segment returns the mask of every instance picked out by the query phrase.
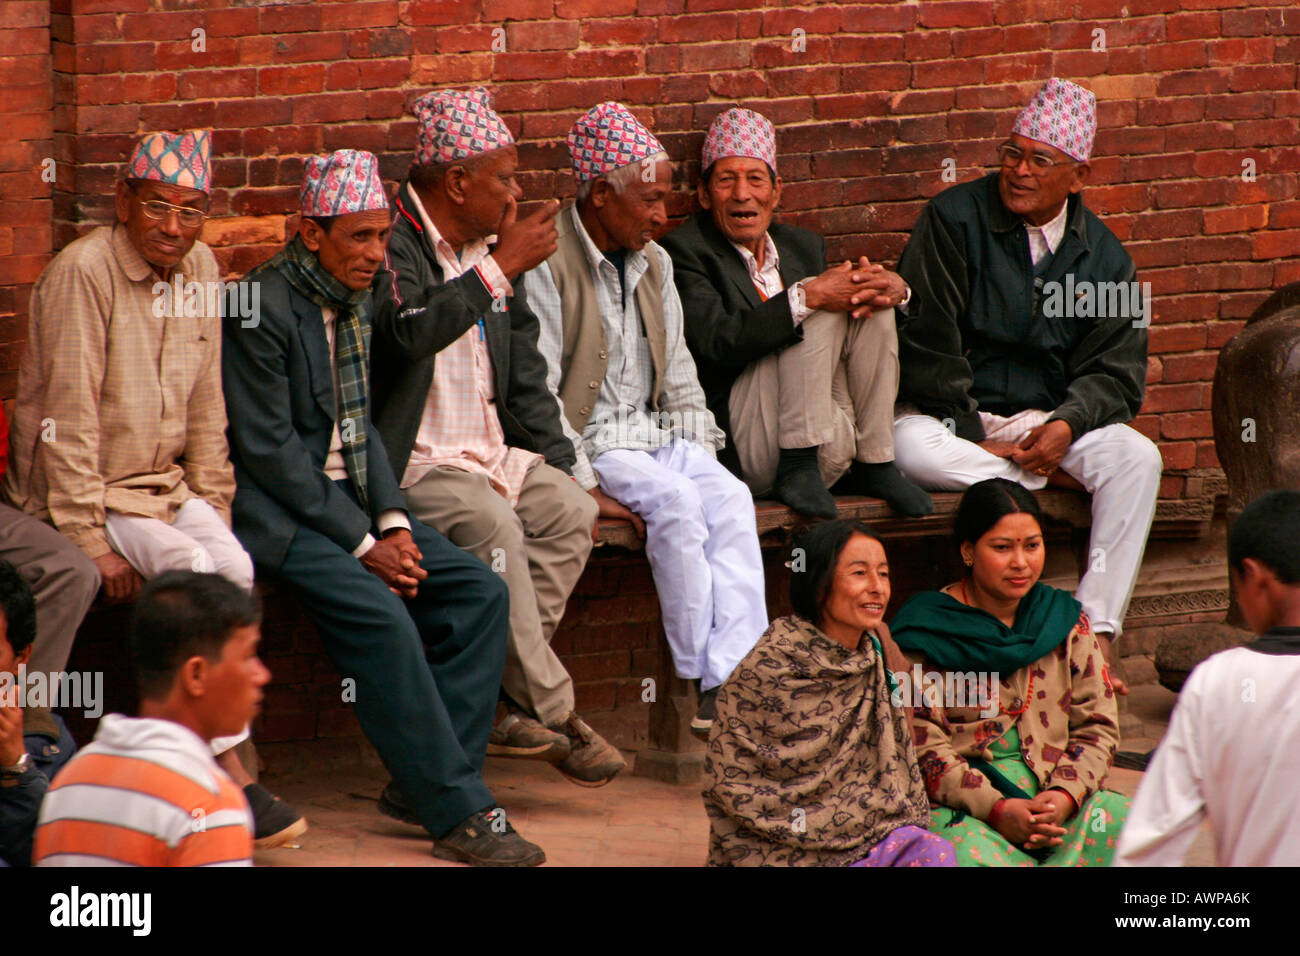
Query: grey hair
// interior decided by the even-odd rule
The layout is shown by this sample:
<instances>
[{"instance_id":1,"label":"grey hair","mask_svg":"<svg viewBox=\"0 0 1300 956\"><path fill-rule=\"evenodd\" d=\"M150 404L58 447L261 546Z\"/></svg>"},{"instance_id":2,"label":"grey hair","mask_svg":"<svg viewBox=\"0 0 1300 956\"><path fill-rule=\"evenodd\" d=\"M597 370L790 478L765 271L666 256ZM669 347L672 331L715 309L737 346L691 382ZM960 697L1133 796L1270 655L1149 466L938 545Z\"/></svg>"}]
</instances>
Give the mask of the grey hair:
<instances>
[{"instance_id":1,"label":"grey hair","mask_svg":"<svg viewBox=\"0 0 1300 956\"><path fill-rule=\"evenodd\" d=\"M596 182L603 179L619 195L623 194L630 185L639 178L641 170L648 164L652 165L669 158L667 152L662 150L643 159L615 169L602 175L578 184L576 198L579 203L585 203L590 196Z\"/></svg>"}]
</instances>

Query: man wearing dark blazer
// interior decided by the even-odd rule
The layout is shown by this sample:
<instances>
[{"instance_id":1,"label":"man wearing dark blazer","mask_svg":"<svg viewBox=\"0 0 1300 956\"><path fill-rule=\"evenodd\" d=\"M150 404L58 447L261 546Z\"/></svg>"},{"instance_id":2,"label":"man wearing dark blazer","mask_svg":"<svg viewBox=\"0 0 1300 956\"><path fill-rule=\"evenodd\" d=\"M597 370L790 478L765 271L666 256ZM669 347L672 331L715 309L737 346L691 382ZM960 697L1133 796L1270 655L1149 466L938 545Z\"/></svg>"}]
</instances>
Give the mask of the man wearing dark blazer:
<instances>
[{"instance_id":1,"label":"man wearing dark blazer","mask_svg":"<svg viewBox=\"0 0 1300 956\"><path fill-rule=\"evenodd\" d=\"M375 418L411 513L498 572L510 592L510 624L503 683L505 713L489 739L488 754L546 759L575 784L596 787L607 783L626 765L621 755L576 714L573 681L549 643L591 551L598 506L570 477L576 455L560 424L558 407L547 387L547 366L537 348L538 322L525 301L520 275L555 251L554 201L527 217L518 218L517 150L507 126L492 109L486 89L431 91L413 104L420 123L414 164L396 199L397 215L388 248L397 299L380 310L374 326Z\"/></svg>"},{"instance_id":2,"label":"man wearing dark blazer","mask_svg":"<svg viewBox=\"0 0 1300 956\"><path fill-rule=\"evenodd\" d=\"M729 440L720 457L758 496L770 493L806 516L834 517L838 512L828 487L840 479L835 491L884 498L897 513L916 517L933 510L929 496L905 478L894 465L892 418L899 374L893 307L905 301L907 290L900 277L864 259L827 269L824 239L812 232L771 222L783 185L776 173L775 137L771 122L750 110L730 109L715 119L705 140L698 197L703 209L659 241L672 257L675 278L685 309L685 332L709 406Z\"/></svg>"},{"instance_id":3,"label":"man wearing dark blazer","mask_svg":"<svg viewBox=\"0 0 1300 956\"><path fill-rule=\"evenodd\" d=\"M284 250L243 279L233 294L259 304L252 321L227 308L223 331L223 378L237 488L233 508L234 530L257 563L286 581L297 594L344 679L343 700L353 702L361 725L394 779L379 801L385 813L423 826L434 838L434 856L482 865L535 865L545 854L516 833L480 777L505 653L507 591L491 571L409 516L381 440L368 414L368 344L374 297L391 295L391 276L381 268L391 218L375 156L343 149L327 157L309 157L303 186L300 233Z\"/></svg>"}]
</instances>

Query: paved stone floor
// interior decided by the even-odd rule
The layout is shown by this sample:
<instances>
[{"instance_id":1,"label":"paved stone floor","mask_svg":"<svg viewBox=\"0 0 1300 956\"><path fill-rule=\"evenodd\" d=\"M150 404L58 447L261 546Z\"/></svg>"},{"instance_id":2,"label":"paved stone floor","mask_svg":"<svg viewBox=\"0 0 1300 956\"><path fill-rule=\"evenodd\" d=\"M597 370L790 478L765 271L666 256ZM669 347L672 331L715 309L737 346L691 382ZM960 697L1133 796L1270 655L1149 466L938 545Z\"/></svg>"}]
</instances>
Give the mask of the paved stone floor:
<instances>
[{"instance_id":1,"label":"paved stone floor","mask_svg":"<svg viewBox=\"0 0 1300 956\"><path fill-rule=\"evenodd\" d=\"M708 824L697 787L662 783L624 773L605 788L591 789L573 785L547 765L534 761L488 758L485 780L522 834L545 848L550 866L700 866L707 856ZM256 863L262 866L458 866L432 857L425 833L379 814L376 802L387 776L382 769L369 760L345 771L333 763L327 771L301 769L290 773L265 776L264 782L306 814L311 827L296 846L257 852ZM1175 695L1153 684L1135 688L1128 710L1140 722L1141 734L1122 741L1123 750L1147 751L1154 746L1165 728ZM1207 825L1187 858L1188 866L1213 866L1214 854ZM1131 770L1115 769L1109 786L1130 796L1135 793L1142 774Z\"/></svg>"}]
</instances>

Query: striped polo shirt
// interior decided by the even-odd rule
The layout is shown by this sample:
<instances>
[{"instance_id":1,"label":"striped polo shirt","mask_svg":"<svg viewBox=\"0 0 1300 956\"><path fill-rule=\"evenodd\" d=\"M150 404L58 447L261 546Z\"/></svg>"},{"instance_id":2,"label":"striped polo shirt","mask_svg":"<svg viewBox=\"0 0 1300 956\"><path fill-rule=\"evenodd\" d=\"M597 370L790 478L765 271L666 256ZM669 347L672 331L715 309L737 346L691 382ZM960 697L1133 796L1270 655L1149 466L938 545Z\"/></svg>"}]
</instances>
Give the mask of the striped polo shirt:
<instances>
[{"instance_id":1,"label":"striped polo shirt","mask_svg":"<svg viewBox=\"0 0 1300 956\"><path fill-rule=\"evenodd\" d=\"M33 853L33 864L44 866L252 866L253 821L243 792L215 763L208 744L188 728L169 720L108 714L101 719L94 742L78 753L54 779L41 808Z\"/></svg>"}]
</instances>

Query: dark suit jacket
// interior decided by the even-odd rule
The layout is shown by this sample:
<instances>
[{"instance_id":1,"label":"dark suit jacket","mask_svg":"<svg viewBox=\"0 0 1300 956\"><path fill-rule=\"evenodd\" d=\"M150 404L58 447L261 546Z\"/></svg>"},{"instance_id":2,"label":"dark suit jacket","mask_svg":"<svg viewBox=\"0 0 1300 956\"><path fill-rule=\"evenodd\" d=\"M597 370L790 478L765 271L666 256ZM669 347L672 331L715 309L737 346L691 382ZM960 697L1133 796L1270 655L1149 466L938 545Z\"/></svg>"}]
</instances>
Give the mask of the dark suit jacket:
<instances>
[{"instance_id":1,"label":"dark suit jacket","mask_svg":"<svg viewBox=\"0 0 1300 956\"><path fill-rule=\"evenodd\" d=\"M304 525L326 536L350 553L360 544L383 510L406 507L376 428L367 414L367 482L370 514L364 513L323 471L335 422L335 403L331 355L320 308L293 288L279 271L264 265L241 281L259 283L260 309L256 326L245 329L237 308L228 307L223 322L223 382L229 421L228 435L237 488L232 510L233 530L256 562L272 569L280 567L297 528Z\"/></svg>"},{"instance_id":2,"label":"dark suit jacket","mask_svg":"<svg viewBox=\"0 0 1300 956\"><path fill-rule=\"evenodd\" d=\"M546 384L547 366L537 347L539 326L524 297L521 278L513 283L515 295L495 309L491 293L473 269L447 283L425 236L424 228L410 198L410 182L402 185L395 203L397 212L389 245L390 267L396 276L396 296L379 295L372 344L372 411L384 440L394 475L404 475L433 379L436 353L450 345L482 319L493 369L495 402L506 444L542 454L550 465L570 473L576 458L572 444L563 433L557 404Z\"/></svg>"},{"instance_id":3,"label":"dark suit jacket","mask_svg":"<svg viewBox=\"0 0 1300 956\"><path fill-rule=\"evenodd\" d=\"M714 224L711 212L702 209L659 241L672 257L675 279L684 310L685 339L694 358L709 409L729 438L718 459L739 476L739 463L732 439L728 405L731 389L737 377L752 362L802 340L802 328L792 324L787 293L783 292L763 302L738 251ZM774 223L768 228L778 253L780 275L786 287L806 277L818 275L826 270L825 241L821 236L800 228Z\"/></svg>"}]
</instances>

